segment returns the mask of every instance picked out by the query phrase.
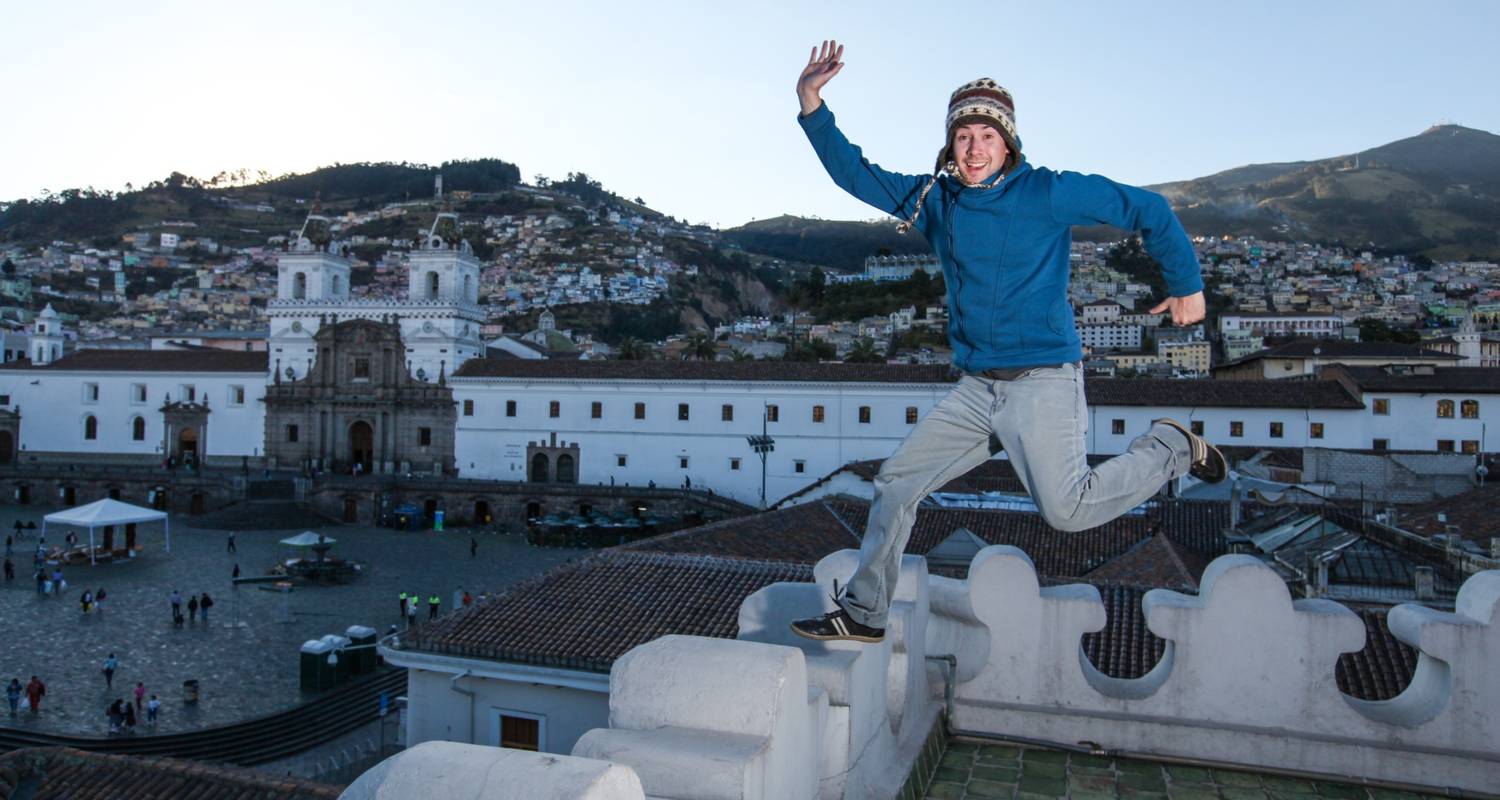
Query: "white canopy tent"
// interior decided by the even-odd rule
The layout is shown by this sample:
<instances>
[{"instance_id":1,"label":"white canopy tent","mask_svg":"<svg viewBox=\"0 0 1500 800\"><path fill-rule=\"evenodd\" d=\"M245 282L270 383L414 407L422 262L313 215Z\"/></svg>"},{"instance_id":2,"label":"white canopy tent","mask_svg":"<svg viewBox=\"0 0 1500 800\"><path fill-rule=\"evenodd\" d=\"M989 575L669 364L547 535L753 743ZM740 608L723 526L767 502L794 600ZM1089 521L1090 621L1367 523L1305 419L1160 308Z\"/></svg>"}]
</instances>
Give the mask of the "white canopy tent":
<instances>
[{"instance_id":1,"label":"white canopy tent","mask_svg":"<svg viewBox=\"0 0 1500 800\"><path fill-rule=\"evenodd\" d=\"M309 547L324 544L332 544L336 542L335 539L310 531L306 531L295 536L280 540L280 543L296 547Z\"/></svg>"},{"instance_id":2,"label":"white canopy tent","mask_svg":"<svg viewBox=\"0 0 1500 800\"><path fill-rule=\"evenodd\" d=\"M103 527L161 520L165 526L166 551L170 554L170 521L167 513L107 498L48 515L43 518L42 535L45 536L47 523L89 528L90 563L96 563L94 547L94 529Z\"/></svg>"}]
</instances>

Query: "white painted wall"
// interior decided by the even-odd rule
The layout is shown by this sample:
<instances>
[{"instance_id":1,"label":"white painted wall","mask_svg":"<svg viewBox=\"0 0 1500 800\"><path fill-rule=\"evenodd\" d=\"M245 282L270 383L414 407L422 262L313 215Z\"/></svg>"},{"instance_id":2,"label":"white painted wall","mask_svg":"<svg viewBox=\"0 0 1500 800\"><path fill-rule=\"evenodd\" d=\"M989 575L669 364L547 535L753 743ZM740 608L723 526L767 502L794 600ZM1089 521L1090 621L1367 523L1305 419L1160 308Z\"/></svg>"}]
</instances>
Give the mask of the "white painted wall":
<instances>
[{"instance_id":1,"label":"white painted wall","mask_svg":"<svg viewBox=\"0 0 1500 800\"><path fill-rule=\"evenodd\" d=\"M543 718L543 752L568 754L585 731L608 725L609 700L604 676L599 676L601 691L592 691L541 683L543 678L521 681L473 675L460 679L459 687L475 692L471 719L469 697L450 688L453 676L464 670L456 660L445 671L412 667L408 673L407 745L438 740L499 746L497 719L502 710ZM425 659L441 661L441 657L423 653Z\"/></svg>"}]
</instances>

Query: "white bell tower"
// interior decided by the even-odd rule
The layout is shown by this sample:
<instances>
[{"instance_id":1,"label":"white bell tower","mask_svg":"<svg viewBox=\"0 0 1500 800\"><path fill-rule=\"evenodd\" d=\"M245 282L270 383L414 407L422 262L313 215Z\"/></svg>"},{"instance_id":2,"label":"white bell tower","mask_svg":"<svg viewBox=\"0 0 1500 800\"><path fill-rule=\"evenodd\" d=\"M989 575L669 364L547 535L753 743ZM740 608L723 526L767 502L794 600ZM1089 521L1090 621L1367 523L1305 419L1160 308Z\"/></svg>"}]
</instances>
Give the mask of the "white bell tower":
<instances>
[{"instance_id":1,"label":"white bell tower","mask_svg":"<svg viewBox=\"0 0 1500 800\"><path fill-rule=\"evenodd\" d=\"M36 317L31 337L30 351L32 363L39 366L50 364L60 359L63 354L65 336L62 329L61 318L49 303L41 313Z\"/></svg>"}]
</instances>

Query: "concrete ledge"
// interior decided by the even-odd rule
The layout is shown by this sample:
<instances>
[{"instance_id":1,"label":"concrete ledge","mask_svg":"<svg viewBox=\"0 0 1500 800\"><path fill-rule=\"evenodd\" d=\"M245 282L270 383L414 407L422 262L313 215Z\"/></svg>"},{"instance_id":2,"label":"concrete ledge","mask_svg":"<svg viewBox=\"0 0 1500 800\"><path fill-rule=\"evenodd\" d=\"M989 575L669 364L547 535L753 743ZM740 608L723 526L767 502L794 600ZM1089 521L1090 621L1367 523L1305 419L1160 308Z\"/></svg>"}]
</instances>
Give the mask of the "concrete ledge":
<instances>
[{"instance_id":1,"label":"concrete ledge","mask_svg":"<svg viewBox=\"0 0 1500 800\"><path fill-rule=\"evenodd\" d=\"M644 800L645 795L638 777L628 768L603 761L457 743L426 742L386 759L362 775L340 795L340 800L410 800L414 798L442 798L446 800L509 800L522 795L528 800Z\"/></svg>"}]
</instances>

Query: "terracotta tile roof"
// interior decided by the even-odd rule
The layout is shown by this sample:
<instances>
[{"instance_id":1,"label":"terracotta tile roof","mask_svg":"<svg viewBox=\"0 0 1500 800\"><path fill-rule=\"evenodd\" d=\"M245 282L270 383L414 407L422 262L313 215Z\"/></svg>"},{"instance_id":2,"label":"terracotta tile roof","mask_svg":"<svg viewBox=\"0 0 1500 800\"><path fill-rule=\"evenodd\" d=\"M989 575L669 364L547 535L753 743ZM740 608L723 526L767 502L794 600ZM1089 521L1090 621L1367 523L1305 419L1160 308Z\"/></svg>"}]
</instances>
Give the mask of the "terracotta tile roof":
<instances>
[{"instance_id":1,"label":"terracotta tile roof","mask_svg":"<svg viewBox=\"0 0 1500 800\"><path fill-rule=\"evenodd\" d=\"M1053 530L1037 513L973 509L945 509L920 507L905 552L922 556L963 526L989 544L1004 544L1019 547L1031 557L1040 575L1048 577L1078 577L1122 553L1148 536L1152 523L1145 517L1128 517L1082 532L1064 533ZM863 532L869 510L868 503L851 499L835 498L827 502L853 530Z\"/></svg>"},{"instance_id":2,"label":"terracotta tile roof","mask_svg":"<svg viewBox=\"0 0 1500 800\"><path fill-rule=\"evenodd\" d=\"M1409 344L1390 342L1359 342L1336 339L1302 339L1249 354L1237 360L1227 362L1217 367L1226 367L1255 361L1282 358L1318 358L1322 359L1359 358L1421 359L1428 361L1458 361L1460 356Z\"/></svg>"},{"instance_id":3,"label":"terracotta tile roof","mask_svg":"<svg viewBox=\"0 0 1500 800\"><path fill-rule=\"evenodd\" d=\"M39 800L160 800L166 798L190 798L194 800L335 800L341 795L342 787L274 775L246 768L229 767L169 758L92 753L69 748L51 747L15 750L0 757L0 800L24 797Z\"/></svg>"},{"instance_id":4,"label":"terracotta tile roof","mask_svg":"<svg viewBox=\"0 0 1500 800\"><path fill-rule=\"evenodd\" d=\"M611 360L578 360L470 359L453 374L454 378L469 377L592 380L818 382L953 383L957 377L950 367L939 365L896 365L795 362L759 360L749 361Z\"/></svg>"},{"instance_id":5,"label":"terracotta tile roof","mask_svg":"<svg viewBox=\"0 0 1500 800\"><path fill-rule=\"evenodd\" d=\"M1175 543L1164 534L1158 533L1088 573L1085 577L1091 583L1129 585L1197 591L1202 574L1210 559Z\"/></svg>"},{"instance_id":6,"label":"terracotta tile roof","mask_svg":"<svg viewBox=\"0 0 1500 800\"><path fill-rule=\"evenodd\" d=\"M28 361L14 362L0 365L0 369L76 371L198 372L228 372L265 373L268 369L268 354L264 351L239 351L215 349L175 350L119 350L86 349L76 351L49 365L37 366Z\"/></svg>"},{"instance_id":7,"label":"terracotta tile roof","mask_svg":"<svg viewBox=\"0 0 1500 800\"><path fill-rule=\"evenodd\" d=\"M773 561L786 561L803 564L813 564L829 553L839 550L859 547L862 531L853 529L824 502L811 502L784 509L731 519L652 538L625 545L623 549L657 553L688 553Z\"/></svg>"},{"instance_id":8,"label":"terracotta tile roof","mask_svg":"<svg viewBox=\"0 0 1500 800\"><path fill-rule=\"evenodd\" d=\"M1399 514L1396 524L1401 529L1430 536L1446 532L1448 525L1457 526L1457 532L1461 537L1475 542L1488 552L1491 537L1500 537L1500 495L1500 483L1491 482L1455 496L1441 499L1415 506ZM1445 515L1447 523L1438 521L1439 512ZM1491 476L1500 476L1492 466Z\"/></svg>"},{"instance_id":9,"label":"terracotta tile roof","mask_svg":"<svg viewBox=\"0 0 1500 800\"><path fill-rule=\"evenodd\" d=\"M1366 627L1367 638L1365 647L1361 651L1341 655L1336 670L1336 680L1340 691L1364 700L1387 700L1397 695L1410 684L1417 662L1417 651L1394 638L1387 625L1387 616L1384 610L1363 609L1358 612Z\"/></svg>"},{"instance_id":10,"label":"terracotta tile roof","mask_svg":"<svg viewBox=\"0 0 1500 800\"><path fill-rule=\"evenodd\" d=\"M1324 371L1340 370L1347 374L1354 384L1364 392L1387 392L1416 393L1431 392L1489 394L1500 393L1500 367L1437 367L1430 370L1393 368L1337 366Z\"/></svg>"},{"instance_id":11,"label":"terracotta tile roof","mask_svg":"<svg viewBox=\"0 0 1500 800\"><path fill-rule=\"evenodd\" d=\"M1087 401L1092 405L1179 407L1363 409L1363 404L1340 383L1328 380L1279 380L1145 379L1093 378L1086 382Z\"/></svg>"},{"instance_id":12,"label":"terracotta tile roof","mask_svg":"<svg viewBox=\"0 0 1500 800\"><path fill-rule=\"evenodd\" d=\"M777 582L811 582L811 565L698 555L644 552L615 548L569 563L511 588L497 599L425 625L402 637L404 647L422 651L588 671L607 671L615 659L634 647L669 633L730 638L736 635L739 606L744 598L765 585Z\"/></svg>"}]
</instances>

